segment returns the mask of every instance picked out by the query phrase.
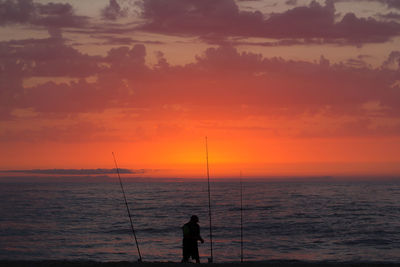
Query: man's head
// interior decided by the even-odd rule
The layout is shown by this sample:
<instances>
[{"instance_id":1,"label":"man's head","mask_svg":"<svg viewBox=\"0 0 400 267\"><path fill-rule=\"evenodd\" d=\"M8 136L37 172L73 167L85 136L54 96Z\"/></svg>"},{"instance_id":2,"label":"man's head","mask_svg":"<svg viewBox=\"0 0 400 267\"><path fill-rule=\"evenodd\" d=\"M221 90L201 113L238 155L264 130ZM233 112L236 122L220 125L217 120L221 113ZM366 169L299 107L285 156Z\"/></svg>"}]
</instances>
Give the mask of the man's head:
<instances>
[{"instance_id":1,"label":"man's head","mask_svg":"<svg viewBox=\"0 0 400 267\"><path fill-rule=\"evenodd\" d=\"M192 215L190 220L191 222L195 222L195 223L199 222L199 220L198 216L194 215Z\"/></svg>"}]
</instances>

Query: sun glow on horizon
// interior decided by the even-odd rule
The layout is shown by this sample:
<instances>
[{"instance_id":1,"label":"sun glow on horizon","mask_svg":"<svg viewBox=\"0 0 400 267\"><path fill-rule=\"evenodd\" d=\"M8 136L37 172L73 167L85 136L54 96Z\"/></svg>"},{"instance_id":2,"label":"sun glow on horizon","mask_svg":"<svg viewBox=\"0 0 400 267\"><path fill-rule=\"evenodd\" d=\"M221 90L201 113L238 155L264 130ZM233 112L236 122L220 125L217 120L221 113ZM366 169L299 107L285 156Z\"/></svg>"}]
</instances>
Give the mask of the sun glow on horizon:
<instances>
[{"instance_id":1,"label":"sun glow on horizon","mask_svg":"<svg viewBox=\"0 0 400 267\"><path fill-rule=\"evenodd\" d=\"M209 136L209 151L210 169L215 176L233 176L242 170L252 176L306 174L400 174L400 156L399 59L400 27L394 14L398 8L390 3L379 4L368 1L361 5L356 1L285 1L266 6L260 2L222 1L194 1L188 4L183 0L139 0L140 4L133 6L124 1L95 1L90 4L77 1L50 3L46 0L21 1L11 0L2 6L5 15L0 25L1 38L0 65L0 170L14 169L83 168L112 168L111 151L116 153L119 164L127 168L157 170L151 175L203 176L205 166L205 136Z\"/></svg>"}]
</instances>

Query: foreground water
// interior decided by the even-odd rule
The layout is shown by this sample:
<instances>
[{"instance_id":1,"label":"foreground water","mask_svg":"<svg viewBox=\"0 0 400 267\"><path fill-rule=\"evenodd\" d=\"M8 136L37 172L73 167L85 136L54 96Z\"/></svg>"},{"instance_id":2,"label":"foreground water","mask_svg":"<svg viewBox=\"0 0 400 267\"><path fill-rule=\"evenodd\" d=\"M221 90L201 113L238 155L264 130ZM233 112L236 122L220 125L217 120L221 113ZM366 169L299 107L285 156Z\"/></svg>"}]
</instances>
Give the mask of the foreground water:
<instances>
[{"instance_id":1,"label":"foreground water","mask_svg":"<svg viewBox=\"0 0 400 267\"><path fill-rule=\"evenodd\" d=\"M387 261L400 262L400 182L346 182L340 181L266 182L244 182L244 255L246 260L289 259L306 260L371 261ZM137 252L131 235L129 222L118 182L84 183L4 183L0 184L0 259L21 260L62 259L75 260L117 261L137 259ZM207 184L203 182L186 182L126 182L125 187L132 214L143 259L147 261L179 261L181 257L181 227L193 213L199 215L205 244L199 246L203 262L209 254L209 242ZM238 182L215 182L211 184L214 232L214 257L217 262L240 260L240 194Z\"/></svg>"}]
</instances>

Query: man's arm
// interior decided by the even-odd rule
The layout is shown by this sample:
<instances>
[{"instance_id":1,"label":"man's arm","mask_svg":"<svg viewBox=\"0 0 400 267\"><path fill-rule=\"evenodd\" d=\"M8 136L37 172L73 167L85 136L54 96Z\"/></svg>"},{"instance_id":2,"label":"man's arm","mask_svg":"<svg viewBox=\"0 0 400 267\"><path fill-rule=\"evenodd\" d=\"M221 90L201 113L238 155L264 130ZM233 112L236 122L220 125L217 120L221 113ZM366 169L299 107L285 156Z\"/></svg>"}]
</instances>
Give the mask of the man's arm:
<instances>
[{"instance_id":1,"label":"man's arm","mask_svg":"<svg viewBox=\"0 0 400 267\"><path fill-rule=\"evenodd\" d=\"M204 239L201 237L200 232L200 226L198 226L198 233L197 237L198 235L197 240L198 240L202 243L204 243Z\"/></svg>"},{"instance_id":2,"label":"man's arm","mask_svg":"<svg viewBox=\"0 0 400 267\"><path fill-rule=\"evenodd\" d=\"M199 239L198 240L202 243L204 243L204 239L199 235Z\"/></svg>"}]
</instances>

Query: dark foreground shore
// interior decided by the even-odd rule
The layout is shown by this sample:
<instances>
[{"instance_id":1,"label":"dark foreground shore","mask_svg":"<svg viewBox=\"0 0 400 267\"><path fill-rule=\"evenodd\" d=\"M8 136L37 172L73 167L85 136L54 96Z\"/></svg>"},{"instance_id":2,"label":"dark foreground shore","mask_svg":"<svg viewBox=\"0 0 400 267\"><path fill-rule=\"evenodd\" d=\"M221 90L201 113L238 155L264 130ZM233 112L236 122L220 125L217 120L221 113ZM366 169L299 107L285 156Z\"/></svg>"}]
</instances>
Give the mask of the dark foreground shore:
<instances>
[{"instance_id":1,"label":"dark foreground shore","mask_svg":"<svg viewBox=\"0 0 400 267\"><path fill-rule=\"evenodd\" d=\"M185 264L173 262L142 262L144 263L122 261L120 262L106 262L84 261L0 261L0 266L19 267L54 267L52 266L68 267L129 267L186 267L190 266L195 267L197 264L187 263ZM324 266L333 267L359 267L400 266L400 263L386 262L332 262L334 261L314 262L297 261L287 260L269 260L271 261L253 262L248 262L242 263L238 262L230 263L215 263L211 264L205 263L201 264L210 267L305 267L309 266L314 267Z\"/></svg>"}]
</instances>

